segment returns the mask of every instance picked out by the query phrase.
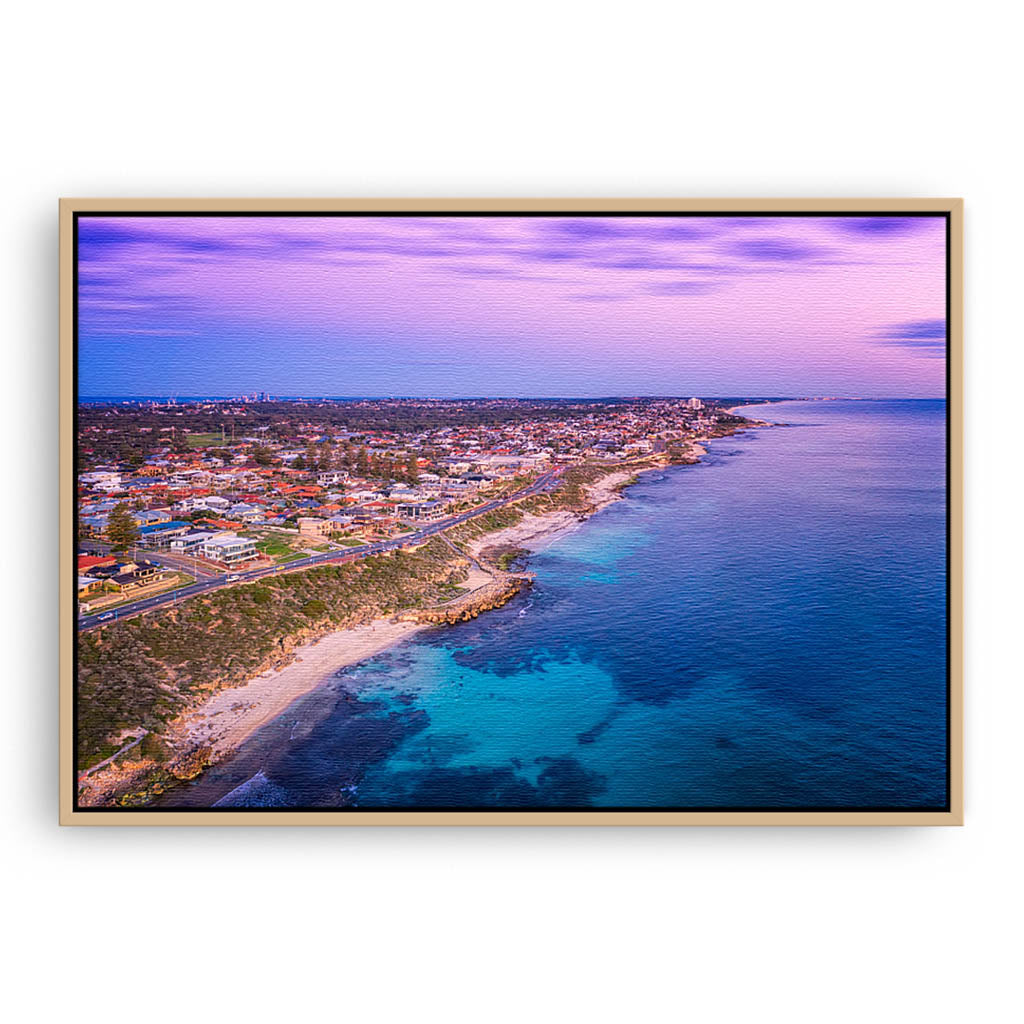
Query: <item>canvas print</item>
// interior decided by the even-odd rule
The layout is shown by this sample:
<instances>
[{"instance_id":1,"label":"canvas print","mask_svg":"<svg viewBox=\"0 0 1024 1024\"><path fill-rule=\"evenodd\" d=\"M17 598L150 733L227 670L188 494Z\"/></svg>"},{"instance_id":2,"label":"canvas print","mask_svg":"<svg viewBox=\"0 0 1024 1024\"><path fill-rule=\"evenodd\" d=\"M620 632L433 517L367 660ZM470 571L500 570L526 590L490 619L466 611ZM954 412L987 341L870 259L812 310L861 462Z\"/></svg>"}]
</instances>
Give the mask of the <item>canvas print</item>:
<instances>
[{"instance_id":1,"label":"canvas print","mask_svg":"<svg viewBox=\"0 0 1024 1024\"><path fill-rule=\"evenodd\" d=\"M949 807L949 215L944 213L217 212L81 212L74 217L74 803L79 812L394 811L940 811Z\"/></svg>"}]
</instances>

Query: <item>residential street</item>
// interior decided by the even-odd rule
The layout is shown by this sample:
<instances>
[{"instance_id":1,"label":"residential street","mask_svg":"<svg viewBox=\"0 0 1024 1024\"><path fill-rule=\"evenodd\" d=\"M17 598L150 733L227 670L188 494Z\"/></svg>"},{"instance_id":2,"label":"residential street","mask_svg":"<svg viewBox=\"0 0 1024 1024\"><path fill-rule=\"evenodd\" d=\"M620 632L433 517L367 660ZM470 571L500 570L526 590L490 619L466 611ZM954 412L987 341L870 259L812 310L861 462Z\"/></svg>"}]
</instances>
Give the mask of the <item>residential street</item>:
<instances>
[{"instance_id":1,"label":"residential street","mask_svg":"<svg viewBox=\"0 0 1024 1024\"><path fill-rule=\"evenodd\" d=\"M415 546L434 535L523 498L550 491L557 485L561 469L555 468L546 472L527 487L503 499L490 502L471 511L432 524L405 536L350 548L340 552L329 552L291 561L286 564L239 572L210 575L208 570L197 572L192 559L147 551L147 558L200 577L195 582L185 587L130 603L113 610L80 617L78 623L79 631L86 631L110 622L133 617L142 613L169 606L199 594L238 583L247 583L268 576L324 564L349 562L355 559L383 553L400 548Z\"/></svg>"}]
</instances>

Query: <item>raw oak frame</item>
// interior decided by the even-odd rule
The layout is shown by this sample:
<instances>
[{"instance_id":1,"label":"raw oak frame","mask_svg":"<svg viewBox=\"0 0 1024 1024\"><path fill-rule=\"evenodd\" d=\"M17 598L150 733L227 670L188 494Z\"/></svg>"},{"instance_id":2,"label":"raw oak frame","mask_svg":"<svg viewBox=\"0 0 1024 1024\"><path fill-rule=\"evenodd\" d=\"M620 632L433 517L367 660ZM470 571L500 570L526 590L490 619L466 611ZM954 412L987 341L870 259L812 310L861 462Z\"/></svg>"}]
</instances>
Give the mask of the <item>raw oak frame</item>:
<instances>
[{"instance_id":1,"label":"raw oak frame","mask_svg":"<svg viewBox=\"0 0 1024 1024\"><path fill-rule=\"evenodd\" d=\"M963 200L954 198L643 199L430 198L426 199L220 199L73 198L60 200L60 734L60 823L64 825L628 825L828 825L963 825ZM948 215L947 289L948 553L948 639L949 806L946 811L660 811L652 808L633 811L377 811L344 810L319 812L279 810L237 811L80 810L76 807L73 733L75 597L72 576L75 555L73 514L74 478L74 278L73 224L77 213L319 213L347 211L393 213L516 213L549 212L666 214L677 213L840 214L931 213Z\"/></svg>"}]
</instances>

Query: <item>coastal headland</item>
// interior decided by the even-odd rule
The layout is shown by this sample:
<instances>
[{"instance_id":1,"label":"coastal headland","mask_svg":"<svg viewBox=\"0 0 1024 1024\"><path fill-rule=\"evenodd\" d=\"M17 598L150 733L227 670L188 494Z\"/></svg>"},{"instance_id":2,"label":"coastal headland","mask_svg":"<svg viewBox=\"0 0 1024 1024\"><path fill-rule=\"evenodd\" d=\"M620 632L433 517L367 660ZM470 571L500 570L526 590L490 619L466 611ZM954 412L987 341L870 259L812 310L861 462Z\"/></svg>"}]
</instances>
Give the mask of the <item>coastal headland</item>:
<instances>
[{"instance_id":1,"label":"coastal headland","mask_svg":"<svg viewBox=\"0 0 1024 1024\"><path fill-rule=\"evenodd\" d=\"M79 803L83 806L142 806L227 756L261 727L340 670L361 663L429 628L442 628L501 606L533 583L529 573L514 569L523 555L544 547L620 497L639 474L674 464L695 464L706 451L695 437L666 450L626 460L580 463L567 468L556 490L528 496L440 531L422 544L373 556L352 564L323 566L233 587L91 633L83 645L80 690L109 701L86 720L86 736L102 759L80 745L80 754L93 763L79 774ZM721 437L764 423L733 417L734 422L708 434ZM112 718L124 726L103 733Z\"/></svg>"}]
</instances>

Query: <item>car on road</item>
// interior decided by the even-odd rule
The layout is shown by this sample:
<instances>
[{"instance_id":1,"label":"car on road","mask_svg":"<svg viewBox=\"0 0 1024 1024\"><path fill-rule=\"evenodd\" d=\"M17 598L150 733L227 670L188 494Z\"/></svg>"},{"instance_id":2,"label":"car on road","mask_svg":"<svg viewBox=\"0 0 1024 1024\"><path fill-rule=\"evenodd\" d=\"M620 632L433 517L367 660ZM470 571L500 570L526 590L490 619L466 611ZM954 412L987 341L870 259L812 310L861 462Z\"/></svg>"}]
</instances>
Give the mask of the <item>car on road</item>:
<instances>
[{"instance_id":1,"label":"car on road","mask_svg":"<svg viewBox=\"0 0 1024 1024\"><path fill-rule=\"evenodd\" d=\"M227 576L227 582L235 582L241 580L241 575L237 574L231 574Z\"/></svg>"},{"instance_id":2,"label":"car on road","mask_svg":"<svg viewBox=\"0 0 1024 1024\"><path fill-rule=\"evenodd\" d=\"M110 620L114 618L114 612L109 612L100 616L98 620L101 622Z\"/></svg>"}]
</instances>

